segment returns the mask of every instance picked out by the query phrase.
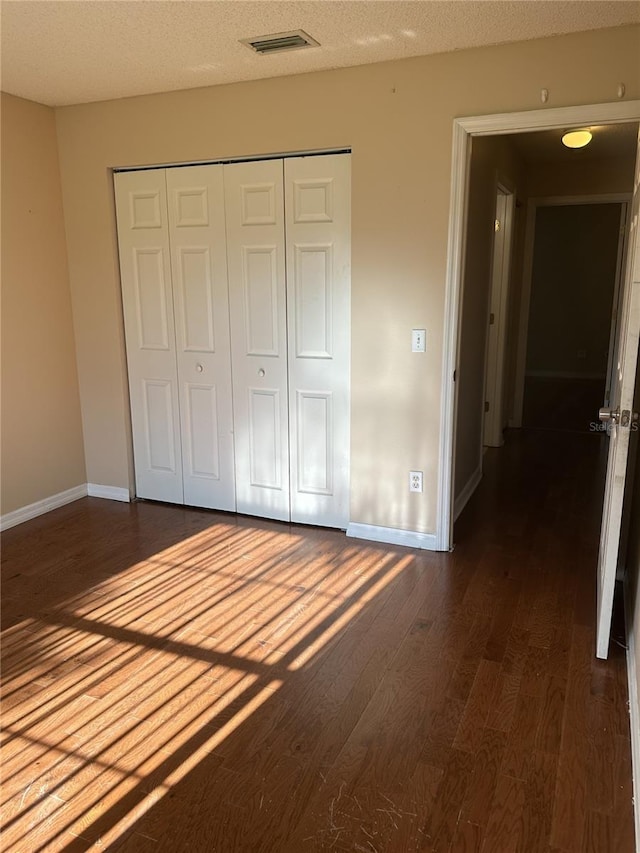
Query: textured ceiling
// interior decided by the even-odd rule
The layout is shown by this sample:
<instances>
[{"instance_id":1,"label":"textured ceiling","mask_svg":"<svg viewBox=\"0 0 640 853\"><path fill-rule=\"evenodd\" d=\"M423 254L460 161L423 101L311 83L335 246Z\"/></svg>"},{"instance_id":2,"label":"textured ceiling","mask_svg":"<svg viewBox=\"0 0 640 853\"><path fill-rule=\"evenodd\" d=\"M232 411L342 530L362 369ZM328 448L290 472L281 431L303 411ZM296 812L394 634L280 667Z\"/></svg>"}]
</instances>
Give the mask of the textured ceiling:
<instances>
[{"instance_id":1,"label":"textured ceiling","mask_svg":"<svg viewBox=\"0 0 640 853\"><path fill-rule=\"evenodd\" d=\"M490 0L390 0L347 2L340 0L307 0L303 2L260 0L212 0L203 3L196 0L81 0L1 0L2 90L48 105L63 105L334 68L640 22L640 2L585 0L494 2ZM321 47L269 56L255 55L237 40L301 28L321 43Z\"/></svg>"}]
</instances>

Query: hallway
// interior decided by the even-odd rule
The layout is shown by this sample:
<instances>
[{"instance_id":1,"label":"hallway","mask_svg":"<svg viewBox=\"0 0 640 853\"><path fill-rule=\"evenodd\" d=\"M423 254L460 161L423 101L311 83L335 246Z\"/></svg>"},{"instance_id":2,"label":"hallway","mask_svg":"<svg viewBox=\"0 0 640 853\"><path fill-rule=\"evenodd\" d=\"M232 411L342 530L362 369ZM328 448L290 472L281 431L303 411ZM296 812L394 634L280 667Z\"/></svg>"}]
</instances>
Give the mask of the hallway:
<instances>
[{"instance_id":1,"label":"hallway","mask_svg":"<svg viewBox=\"0 0 640 853\"><path fill-rule=\"evenodd\" d=\"M122 504L86 498L8 531L3 535L4 849L8 853L94 850L185 853L301 853L326 850L402 853L406 851L628 853L634 850L629 728L624 650L613 641L608 662L594 657L595 572L605 444L598 435L521 431L485 456L485 477L456 527L457 548L448 556L349 540L342 533L152 503Z\"/></svg>"}]
</instances>

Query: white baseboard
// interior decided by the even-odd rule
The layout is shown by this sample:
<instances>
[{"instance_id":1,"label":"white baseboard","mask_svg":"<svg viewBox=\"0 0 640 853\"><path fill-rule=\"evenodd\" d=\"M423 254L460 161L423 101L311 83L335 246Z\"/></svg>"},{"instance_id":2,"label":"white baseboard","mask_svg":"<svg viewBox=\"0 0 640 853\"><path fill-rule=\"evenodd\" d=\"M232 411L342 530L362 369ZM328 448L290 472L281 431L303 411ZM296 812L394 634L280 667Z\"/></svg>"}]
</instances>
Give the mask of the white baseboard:
<instances>
[{"instance_id":1,"label":"white baseboard","mask_svg":"<svg viewBox=\"0 0 640 853\"><path fill-rule=\"evenodd\" d=\"M131 498L128 489L94 484L82 484L0 516L0 532L44 514L57 508L87 496L104 498L118 501L129 502Z\"/></svg>"},{"instance_id":2,"label":"white baseboard","mask_svg":"<svg viewBox=\"0 0 640 853\"><path fill-rule=\"evenodd\" d=\"M5 530L44 514L50 511L84 497L87 495L87 484L83 484L74 487L0 516L0 530Z\"/></svg>"},{"instance_id":3,"label":"white baseboard","mask_svg":"<svg viewBox=\"0 0 640 853\"><path fill-rule=\"evenodd\" d=\"M475 491L482 479L482 468L480 465L469 479L457 497L454 501L454 522L458 518Z\"/></svg>"},{"instance_id":4,"label":"white baseboard","mask_svg":"<svg viewBox=\"0 0 640 853\"><path fill-rule=\"evenodd\" d=\"M347 536L360 539L427 550L436 551L436 535L414 531L357 523L349 523L346 532Z\"/></svg>"},{"instance_id":5,"label":"white baseboard","mask_svg":"<svg viewBox=\"0 0 640 853\"><path fill-rule=\"evenodd\" d=\"M124 488L89 483L87 486L87 494L91 497L95 497L118 501L125 502L130 502L131 497L128 489Z\"/></svg>"},{"instance_id":6,"label":"white baseboard","mask_svg":"<svg viewBox=\"0 0 640 853\"><path fill-rule=\"evenodd\" d=\"M639 685L637 679L637 673L636 642L640 642L640 638L635 637L633 621L633 615L631 611L631 598L628 577L626 573L624 581L624 596L627 652L626 656L627 666L631 742L634 814L635 820L636 852L640 853L640 706Z\"/></svg>"}]
</instances>

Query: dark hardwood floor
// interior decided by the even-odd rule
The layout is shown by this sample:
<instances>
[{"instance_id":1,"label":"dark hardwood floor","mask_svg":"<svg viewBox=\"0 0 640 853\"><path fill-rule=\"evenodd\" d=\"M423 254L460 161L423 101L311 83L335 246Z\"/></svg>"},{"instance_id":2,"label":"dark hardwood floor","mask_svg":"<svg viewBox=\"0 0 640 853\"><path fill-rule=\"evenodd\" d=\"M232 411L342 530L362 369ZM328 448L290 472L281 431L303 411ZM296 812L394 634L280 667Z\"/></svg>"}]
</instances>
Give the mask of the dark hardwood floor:
<instances>
[{"instance_id":1,"label":"dark hardwood floor","mask_svg":"<svg viewBox=\"0 0 640 853\"><path fill-rule=\"evenodd\" d=\"M3 538L3 850L7 853L91 850L196 853L351 851L401 853L405 851L633 853L633 825L625 651L614 641L606 663L594 658L595 572L604 450L597 437L525 431L486 456L486 476L456 528L457 548L448 556L348 540L344 534L148 503L127 505L93 499L82 500L6 532Z\"/></svg>"}]
</instances>

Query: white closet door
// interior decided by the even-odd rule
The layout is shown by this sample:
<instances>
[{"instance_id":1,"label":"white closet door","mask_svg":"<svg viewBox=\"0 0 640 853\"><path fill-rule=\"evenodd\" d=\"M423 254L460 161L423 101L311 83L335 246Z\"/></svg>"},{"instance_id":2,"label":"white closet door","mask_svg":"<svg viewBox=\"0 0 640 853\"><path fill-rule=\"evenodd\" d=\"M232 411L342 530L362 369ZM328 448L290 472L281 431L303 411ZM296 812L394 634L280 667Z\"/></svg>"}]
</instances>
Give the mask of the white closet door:
<instances>
[{"instance_id":1,"label":"white closet door","mask_svg":"<svg viewBox=\"0 0 640 853\"><path fill-rule=\"evenodd\" d=\"M350 390L350 155L343 154L286 159L284 165L288 287L288 317L291 503L291 521L345 528L349 520Z\"/></svg>"},{"instance_id":2,"label":"white closet door","mask_svg":"<svg viewBox=\"0 0 640 853\"><path fill-rule=\"evenodd\" d=\"M166 173L178 374L181 423L184 500L185 504L235 511L235 488L232 403L223 172L221 164L168 169Z\"/></svg>"},{"instance_id":3,"label":"white closet door","mask_svg":"<svg viewBox=\"0 0 640 853\"><path fill-rule=\"evenodd\" d=\"M183 503L183 485L174 327L166 200L165 169L115 174L115 185L124 315L130 392L137 496L145 498Z\"/></svg>"},{"instance_id":4,"label":"white closet door","mask_svg":"<svg viewBox=\"0 0 640 853\"><path fill-rule=\"evenodd\" d=\"M284 247L283 169L281 159L224 165L231 335L237 512L283 520L290 519L285 267Z\"/></svg>"}]
</instances>

